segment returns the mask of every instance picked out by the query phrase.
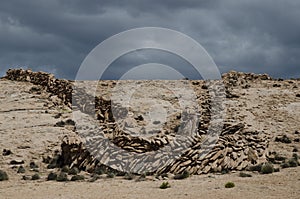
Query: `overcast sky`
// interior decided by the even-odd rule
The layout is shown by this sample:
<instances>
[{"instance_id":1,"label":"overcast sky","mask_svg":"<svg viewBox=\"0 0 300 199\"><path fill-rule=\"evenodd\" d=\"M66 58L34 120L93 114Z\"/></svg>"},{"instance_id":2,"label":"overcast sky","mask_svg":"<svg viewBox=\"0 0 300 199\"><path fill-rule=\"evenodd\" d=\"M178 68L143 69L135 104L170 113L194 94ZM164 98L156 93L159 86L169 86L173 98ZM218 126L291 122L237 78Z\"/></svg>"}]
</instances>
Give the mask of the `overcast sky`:
<instances>
[{"instance_id":1,"label":"overcast sky","mask_svg":"<svg viewBox=\"0 0 300 199\"><path fill-rule=\"evenodd\" d=\"M184 0L135 0L129 1L91 0L10 0L0 2L0 76L2 76L8 68L16 68L20 67L46 71L54 73L58 77L63 78L74 79L78 69L89 52L101 42L113 35L126 30L134 28L151 26L168 28L179 31L191 37L201 44L213 59L222 73L232 70L260 73L268 73L274 77L300 77L300 1L296 0ZM186 61L173 54L156 50L140 50L123 56L112 63L105 74L105 78L119 78L134 66L150 63L158 63L176 68L181 67L183 75L190 78L198 78ZM155 69L159 69L156 64Z\"/></svg>"}]
</instances>

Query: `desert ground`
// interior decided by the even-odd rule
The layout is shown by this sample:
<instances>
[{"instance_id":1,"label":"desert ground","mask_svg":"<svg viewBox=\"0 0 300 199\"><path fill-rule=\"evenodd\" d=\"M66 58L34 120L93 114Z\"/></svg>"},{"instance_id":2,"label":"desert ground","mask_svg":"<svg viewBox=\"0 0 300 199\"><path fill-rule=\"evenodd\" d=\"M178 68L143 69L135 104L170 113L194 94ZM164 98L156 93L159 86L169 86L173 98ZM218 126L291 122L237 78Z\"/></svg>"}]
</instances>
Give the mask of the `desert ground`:
<instances>
[{"instance_id":1,"label":"desert ground","mask_svg":"<svg viewBox=\"0 0 300 199\"><path fill-rule=\"evenodd\" d=\"M144 181L137 181L138 175L131 180L127 180L121 177L108 178L104 175L100 175L98 179L92 181L92 174L81 170L80 174L84 176L86 180L61 182L46 180L49 172L59 172L60 168L47 168L45 158L60 152L63 138L74 134L74 127L70 125L56 125L60 122L72 119L72 111L58 96L46 91L42 86L25 81L13 81L3 77L0 81L0 151L0 169L8 173L9 179L4 181L0 181L0 198L91 198L208 198L300 198L300 167L281 168L284 162L275 163L274 167L281 171L268 174L262 174L256 171L250 171L245 169L229 171L229 173L211 172L199 175L195 174L183 180L175 180L171 174L166 178L157 178L153 175L145 177ZM239 78L231 88L230 92L238 97L226 98L226 120L235 123L243 123L248 131L258 131L263 133L268 141L265 150L267 155L273 152L287 159L300 155L300 143L300 80L251 80L244 82L243 78ZM110 92L111 81L102 82L102 87L97 89L104 95ZM167 189L159 189L160 185L167 180L171 186ZM226 182L234 182L235 188L225 188ZM40 178L35 180L30 180L33 174L38 174ZM241 172L249 174L253 177L240 177ZM271 157L261 156L262 161L266 161ZM19 172L20 166L24 168L25 172ZM142 97L144 93L139 93L138 99ZM200 86L194 83L194 87Z\"/></svg>"}]
</instances>

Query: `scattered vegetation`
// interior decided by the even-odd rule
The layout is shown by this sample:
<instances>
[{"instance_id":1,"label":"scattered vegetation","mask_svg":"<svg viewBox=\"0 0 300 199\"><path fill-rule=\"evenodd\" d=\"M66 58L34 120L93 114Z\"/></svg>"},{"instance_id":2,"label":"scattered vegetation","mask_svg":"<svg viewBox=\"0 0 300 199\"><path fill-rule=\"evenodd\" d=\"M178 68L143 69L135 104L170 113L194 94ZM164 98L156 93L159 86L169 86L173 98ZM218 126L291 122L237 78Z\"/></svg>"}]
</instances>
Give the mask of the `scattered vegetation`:
<instances>
[{"instance_id":1,"label":"scattered vegetation","mask_svg":"<svg viewBox=\"0 0 300 199\"><path fill-rule=\"evenodd\" d=\"M17 173L25 173L27 171L25 169L22 165L18 167L18 169Z\"/></svg>"},{"instance_id":2,"label":"scattered vegetation","mask_svg":"<svg viewBox=\"0 0 300 199\"><path fill-rule=\"evenodd\" d=\"M67 181L68 181L68 177L67 173L63 172L61 172L57 177L57 179L56 180L60 182Z\"/></svg>"},{"instance_id":3,"label":"scattered vegetation","mask_svg":"<svg viewBox=\"0 0 300 199\"><path fill-rule=\"evenodd\" d=\"M166 189L171 187L172 186L168 183L170 182L163 182L160 186L159 188L162 189Z\"/></svg>"},{"instance_id":4,"label":"scattered vegetation","mask_svg":"<svg viewBox=\"0 0 300 199\"><path fill-rule=\"evenodd\" d=\"M269 174L274 172L274 168L272 164L270 163L266 163L262 165L260 173L261 172L263 174Z\"/></svg>"},{"instance_id":5,"label":"scattered vegetation","mask_svg":"<svg viewBox=\"0 0 300 199\"><path fill-rule=\"evenodd\" d=\"M40 179L40 175L38 174L34 174L33 176L32 174L31 180L36 180Z\"/></svg>"},{"instance_id":6,"label":"scattered vegetation","mask_svg":"<svg viewBox=\"0 0 300 199\"><path fill-rule=\"evenodd\" d=\"M69 175L76 175L80 172L78 168L76 167L72 167L68 172Z\"/></svg>"},{"instance_id":7,"label":"scattered vegetation","mask_svg":"<svg viewBox=\"0 0 300 199\"><path fill-rule=\"evenodd\" d=\"M235 187L235 184L232 182L228 182L225 184L225 188L231 188Z\"/></svg>"},{"instance_id":8,"label":"scattered vegetation","mask_svg":"<svg viewBox=\"0 0 300 199\"><path fill-rule=\"evenodd\" d=\"M48 181L55 180L57 180L57 174L52 172L50 173L49 174L47 178Z\"/></svg>"},{"instance_id":9,"label":"scattered vegetation","mask_svg":"<svg viewBox=\"0 0 300 199\"><path fill-rule=\"evenodd\" d=\"M1 170L0 171L0 181L4 181L9 179L7 173L5 171Z\"/></svg>"},{"instance_id":10,"label":"scattered vegetation","mask_svg":"<svg viewBox=\"0 0 300 199\"><path fill-rule=\"evenodd\" d=\"M71 181L76 181L83 180L86 178L82 175L74 175L73 177L72 175Z\"/></svg>"},{"instance_id":11,"label":"scattered vegetation","mask_svg":"<svg viewBox=\"0 0 300 199\"><path fill-rule=\"evenodd\" d=\"M61 171L67 173L70 171L70 167L66 165L62 167Z\"/></svg>"},{"instance_id":12,"label":"scattered vegetation","mask_svg":"<svg viewBox=\"0 0 300 199\"><path fill-rule=\"evenodd\" d=\"M101 167L97 166L94 171L95 174L100 175L105 174L105 169Z\"/></svg>"},{"instance_id":13,"label":"scattered vegetation","mask_svg":"<svg viewBox=\"0 0 300 199\"><path fill-rule=\"evenodd\" d=\"M285 162L281 164L281 168L285 169L283 168L289 168L291 166L286 162Z\"/></svg>"},{"instance_id":14,"label":"scattered vegetation","mask_svg":"<svg viewBox=\"0 0 300 199\"><path fill-rule=\"evenodd\" d=\"M262 168L262 164L257 164L259 165L255 165L248 167L249 172L250 171L256 171L260 172Z\"/></svg>"},{"instance_id":15,"label":"scattered vegetation","mask_svg":"<svg viewBox=\"0 0 300 199\"><path fill-rule=\"evenodd\" d=\"M285 162L281 164L282 169L283 168L296 167L298 166L298 160L299 158L297 154L295 153L294 153L292 158L291 158Z\"/></svg>"}]
</instances>

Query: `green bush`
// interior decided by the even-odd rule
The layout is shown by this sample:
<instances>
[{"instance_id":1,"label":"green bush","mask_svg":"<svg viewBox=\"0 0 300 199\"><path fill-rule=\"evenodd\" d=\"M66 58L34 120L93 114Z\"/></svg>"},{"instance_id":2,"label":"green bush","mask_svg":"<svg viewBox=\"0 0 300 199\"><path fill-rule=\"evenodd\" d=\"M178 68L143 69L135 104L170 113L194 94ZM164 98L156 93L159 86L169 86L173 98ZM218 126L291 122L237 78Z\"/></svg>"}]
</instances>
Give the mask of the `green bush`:
<instances>
[{"instance_id":1,"label":"green bush","mask_svg":"<svg viewBox=\"0 0 300 199\"><path fill-rule=\"evenodd\" d=\"M251 171L256 171L260 172L262 168L262 164L257 164L259 165L256 165L248 167L248 170Z\"/></svg>"},{"instance_id":2,"label":"green bush","mask_svg":"<svg viewBox=\"0 0 300 199\"><path fill-rule=\"evenodd\" d=\"M114 178L115 176L116 175L112 172L108 172L107 175L108 178Z\"/></svg>"},{"instance_id":3,"label":"green bush","mask_svg":"<svg viewBox=\"0 0 300 199\"><path fill-rule=\"evenodd\" d=\"M228 182L225 184L225 188L231 188L235 187L235 184L232 182Z\"/></svg>"},{"instance_id":4,"label":"green bush","mask_svg":"<svg viewBox=\"0 0 300 199\"><path fill-rule=\"evenodd\" d=\"M290 166L288 162L285 162L281 164L281 166L284 170L284 168L289 168Z\"/></svg>"},{"instance_id":5,"label":"green bush","mask_svg":"<svg viewBox=\"0 0 300 199\"><path fill-rule=\"evenodd\" d=\"M52 172L50 173L49 174L47 178L48 181L55 180L57 180L57 174L56 174Z\"/></svg>"},{"instance_id":6,"label":"green bush","mask_svg":"<svg viewBox=\"0 0 300 199\"><path fill-rule=\"evenodd\" d=\"M31 180L36 180L40 179L40 175L38 174L34 174L33 176L32 174Z\"/></svg>"},{"instance_id":7,"label":"green bush","mask_svg":"<svg viewBox=\"0 0 300 199\"><path fill-rule=\"evenodd\" d=\"M21 165L22 166L19 166L17 173L25 173L26 172L25 168Z\"/></svg>"},{"instance_id":8,"label":"green bush","mask_svg":"<svg viewBox=\"0 0 300 199\"><path fill-rule=\"evenodd\" d=\"M4 171L0 170L0 181L4 181L9 179L7 173Z\"/></svg>"},{"instance_id":9,"label":"green bush","mask_svg":"<svg viewBox=\"0 0 300 199\"><path fill-rule=\"evenodd\" d=\"M261 169L261 173L264 174L269 174L274 172L274 168L272 164L270 163L266 163L262 165Z\"/></svg>"},{"instance_id":10,"label":"green bush","mask_svg":"<svg viewBox=\"0 0 300 199\"><path fill-rule=\"evenodd\" d=\"M71 181L76 181L83 180L86 178L82 175L74 175L73 177L72 175Z\"/></svg>"},{"instance_id":11,"label":"green bush","mask_svg":"<svg viewBox=\"0 0 300 199\"><path fill-rule=\"evenodd\" d=\"M76 175L80 172L78 168L76 167L72 167L68 172L69 175Z\"/></svg>"},{"instance_id":12,"label":"green bush","mask_svg":"<svg viewBox=\"0 0 300 199\"><path fill-rule=\"evenodd\" d=\"M62 167L61 171L67 173L70 171L70 167L66 165Z\"/></svg>"},{"instance_id":13,"label":"green bush","mask_svg":"<svg viewBox=\"0 0 300 199\"><path fill-rule=\"evenodd\" d=\"M160 189L166 189L171 187L172 186L168 183L170 182L164 182L160 185Z\"/></svg>"},{"instance_id":14,"label":"green bush","mask_svg":"<svg viewBox=\"0 0 300 199\"><path fill-rule=\"evenodd\" d=\"M299 154L293 153L292 157L293 157L297 162L299 158L298 155Z\"/></svg>"},{"instance_id":15,"label":"green bush","mask_svg":"<svg viewBox=\"0 0 300 199\"><path fill-rule=\"evenodd\" d=\"M68 177L67 173L63 172L61 172L57 177L57 179L56 180L60 182L67 181L68 181Z\"/></svg>"},{"instance_id":16,"label":"green bush","mask_svg":"<svg viewBox=\"0 0 300 199\"><path fill-rule=\"evenodd\" d=\"M298 165L298 163L296 159L294 158L292 158L288 160L288 163L289 167L297 167Z\"/></svg>"}]
</instances>

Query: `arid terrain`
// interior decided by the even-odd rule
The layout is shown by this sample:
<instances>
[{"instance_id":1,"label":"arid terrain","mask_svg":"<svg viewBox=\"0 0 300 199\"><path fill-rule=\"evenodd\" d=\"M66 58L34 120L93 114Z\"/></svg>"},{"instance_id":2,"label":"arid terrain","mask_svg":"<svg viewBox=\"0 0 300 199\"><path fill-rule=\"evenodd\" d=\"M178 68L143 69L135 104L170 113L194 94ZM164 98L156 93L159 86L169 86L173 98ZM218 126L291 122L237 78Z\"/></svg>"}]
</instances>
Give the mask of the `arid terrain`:
<instances>
[{"instance_id":1,"label":"arid terrain","mask_svg":"<svg viewBox=\"0 0 300 199\"><path fill-rule=\"evenodd\" d=\"M96 172L99 165L93 156L104 154L108 151L97 150L97 154L87 152L90 148L84 146L85 141L80 134L75 131L70 99L63 87L60 95L60 90L50 87L62 83L57 81L39 83L41 79L27 78L11 78L16 74L0 79L0 170L5 171L10 179L0 181L0 198L145 198L291 198L300 199L300 169L299 165L300 147L300 80L276 80L264 75L260 75L231 72L222 76L227 93L224 97L224 110L223 127L220 131L215 147L208 152L206 157L194 156L204 150L198 143L206 137L200 132L207 132L211 115L206 111L214 109L208 105L209 93L204 81L187 80L194 92L199 107L195 109L194 104L186 104L184 109L198 110L202 115L197 128L197 135L191 142L191 147L177 159L173 161L160 172L147 176L131 175L110 176L112 171ZM129 102L137 109L131 110L132 118L118 121L112 120L108 114L112 108L99 108L96 112L99 122L105 129L103 135L114 141L117 146L140 155L154 147L162 148L164 138L168 144L175 140L172 130L178 126L178 114L181 104L177 101L172 92L167 92L159 85L163 82L140 81L146 86L142 89L133 83L121 88L116 87L116 81L101 81L98 86L96 95L104 98L103 104L112 100L117 103L121 102L127 91L138 89L131 97ZM65 172L67 180L49 180L49 173L60 174ZM146 138L134 139L122 131L121 126L133 133L138 132L138 136L146 136ZM106 160L113 169L127 167L112 160ZM189 171L190 177L181 180L173 179L184 171ZM192 98L186 89L177 89L187 101ZM164 128L159 137L155 137L156 131L148 138L150 129L154 130ZM261 167L272 164L272 172L265 174ZM161 101L155 104L158 108L151 112L153 106L147 98ZM81 83L86 93L90 93L89 82ZM167 189L159 189L162 183L168 181L171 187ZM234 182L235 188L225 188L226 182ZM73 176L82 177L76 182L70 180ZM132 167L137 168L138 162L132 161ZM79 169L75 173L69 172L75 167ZM241 173L251 175L248 177L241 177ZM154 113L147 117L147 112ZM163 107L167 110L159 112ZM254 168L260 164L259 170ZM175 108L169 108L170 103Z\"/></svg>"}]
</instances>

